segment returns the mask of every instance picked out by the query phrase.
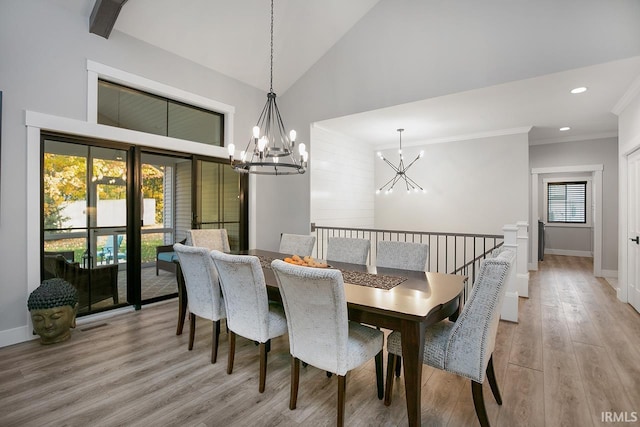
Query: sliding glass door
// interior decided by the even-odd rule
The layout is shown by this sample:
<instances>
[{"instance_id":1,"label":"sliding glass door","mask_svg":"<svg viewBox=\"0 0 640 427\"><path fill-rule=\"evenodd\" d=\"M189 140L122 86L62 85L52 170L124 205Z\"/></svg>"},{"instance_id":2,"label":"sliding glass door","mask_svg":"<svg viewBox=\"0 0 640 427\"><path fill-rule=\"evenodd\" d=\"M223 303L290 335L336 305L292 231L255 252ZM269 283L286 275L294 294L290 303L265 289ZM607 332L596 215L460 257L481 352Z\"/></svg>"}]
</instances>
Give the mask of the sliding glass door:
<instances>
[{"instance_id":1,"label":"sliding glass door","mask_svg":"<svg viewBox=\"0 0 640 427\"><path fill-rule=\"evenodd\" d=\"M86 314L128 304L139 307L143 304L177 296L173 243L185 241L189 228L227 228L232 251L248 248L248 210L246 205L247 179L245 175L237 174L222 160L194 156L182 153L156 152L126 145L96 141L87 141L59 135L43 135L42 142L42 279L63 278L78 289L80 300L79 314Z\"/></svg>"}]
</instances>

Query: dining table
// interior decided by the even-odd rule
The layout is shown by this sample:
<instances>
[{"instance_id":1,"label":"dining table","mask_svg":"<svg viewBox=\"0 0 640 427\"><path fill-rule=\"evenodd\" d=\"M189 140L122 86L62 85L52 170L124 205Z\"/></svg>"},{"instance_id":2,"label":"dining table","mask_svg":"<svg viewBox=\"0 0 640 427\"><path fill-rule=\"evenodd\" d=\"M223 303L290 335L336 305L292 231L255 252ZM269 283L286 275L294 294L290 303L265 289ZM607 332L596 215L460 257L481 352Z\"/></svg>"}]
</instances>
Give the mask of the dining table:
<instances>
[{"instance_id":1,"label":"dining table","mask_svg":"<svg viewBox=\"0 0 640 427\"><path fill-rule=\"evenodd\" d=\"M340 269L343 273L349 320L400 332L402 337L402 355L408 425L412 427L421 425L421 383L425 334L426 327L445 319L455 320L462 309L462 295L467 280L467 276L432 272L425 272L383 268L330 261L330 268ZM257 249L240 251L235 253L257 256L261 261L270 300L281 300L276 277L270 266L270 261L274 259L283 259L292 255ZM179 295L179 314L177 334L181 334L187 309L187 298L181 271L178 264L176 271Z\"/></svg>"}]
</instances>

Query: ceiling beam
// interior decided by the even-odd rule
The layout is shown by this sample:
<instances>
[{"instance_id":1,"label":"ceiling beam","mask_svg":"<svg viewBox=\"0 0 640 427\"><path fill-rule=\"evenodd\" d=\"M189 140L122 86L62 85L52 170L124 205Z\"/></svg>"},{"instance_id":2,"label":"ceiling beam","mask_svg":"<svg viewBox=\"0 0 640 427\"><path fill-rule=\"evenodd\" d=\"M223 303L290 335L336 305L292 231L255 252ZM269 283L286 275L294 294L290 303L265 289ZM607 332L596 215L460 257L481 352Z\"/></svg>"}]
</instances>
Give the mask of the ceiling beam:
<instances>
[{"instance_id":1,"label":"ceiling beam","mask_svg":"<svg viewBox=\"0 0 640 427\"><path fill-rule=\"evenodd\" d=\"M90 33L93 33L108 39L122 7L127 0L96 0L90 18Z\"/></svg>"}]
</instances>

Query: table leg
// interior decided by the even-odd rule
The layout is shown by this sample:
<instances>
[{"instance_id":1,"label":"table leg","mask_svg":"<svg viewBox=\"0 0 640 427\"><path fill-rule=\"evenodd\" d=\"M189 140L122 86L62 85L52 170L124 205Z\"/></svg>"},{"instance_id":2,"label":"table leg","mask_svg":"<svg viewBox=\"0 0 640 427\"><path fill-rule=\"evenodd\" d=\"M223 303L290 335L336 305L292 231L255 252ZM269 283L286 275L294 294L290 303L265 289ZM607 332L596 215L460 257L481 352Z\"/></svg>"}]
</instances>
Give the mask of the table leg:
<instances>
[{"instance_id":1,"label":"table leg","mask_svg":"<svg viewBox=\"0 0 640 427\"><path fill-rule=\"evenodd\" d=\"M408 419L409 427L420 426L421 422L421 382L424 347L425 325L420 322L414 322L407 320L403 320L401 325L402 347L402 357L403 361L406 399Z\"/></svg>"},{"instance_id":2,"label":"table leg","mask_svg":"<svg viewBox=\"0 0 640 427\"><path fill-rule=\"evenodd\" d=\"M179 306L178 321L176 335L182 335L187 309L187 295L184 282L184 278L180 267L180 263L176 262L176 277L178 289Z\"/></svg>"}]
</instances>

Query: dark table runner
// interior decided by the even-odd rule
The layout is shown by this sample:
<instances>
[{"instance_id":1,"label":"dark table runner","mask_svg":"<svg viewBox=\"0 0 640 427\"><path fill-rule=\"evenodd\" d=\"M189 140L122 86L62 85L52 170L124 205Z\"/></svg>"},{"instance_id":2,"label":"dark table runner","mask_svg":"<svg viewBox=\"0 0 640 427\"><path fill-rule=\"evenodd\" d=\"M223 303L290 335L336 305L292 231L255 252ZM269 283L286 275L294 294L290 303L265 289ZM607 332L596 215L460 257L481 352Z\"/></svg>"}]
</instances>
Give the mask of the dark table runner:
<instances>
[{"instance_id":1,"label":"dark table runner","mask_svg":"<svg viewBox=\"0 0 640 427\"><path fill-rule=\"evenodd\" d=\"M408 279L405 277L393 276L345 270L340 269L343 275L343 279L345 283L371 287L382 289L389 290L402 283ZM261 263L262 268L271 268L271 263L275 258L259 255L258 257Z\"/></svg>"}]
</instances>

